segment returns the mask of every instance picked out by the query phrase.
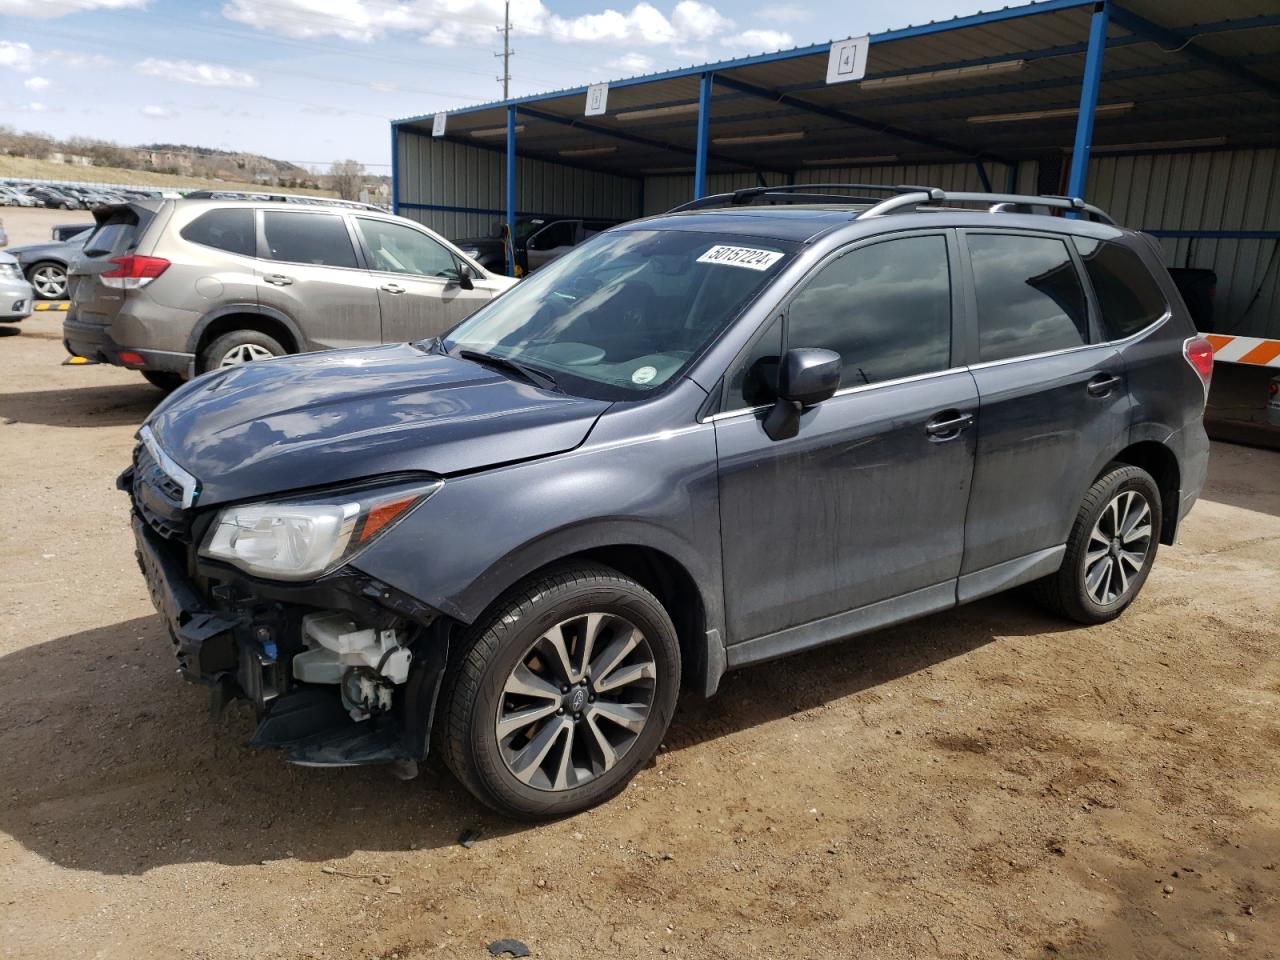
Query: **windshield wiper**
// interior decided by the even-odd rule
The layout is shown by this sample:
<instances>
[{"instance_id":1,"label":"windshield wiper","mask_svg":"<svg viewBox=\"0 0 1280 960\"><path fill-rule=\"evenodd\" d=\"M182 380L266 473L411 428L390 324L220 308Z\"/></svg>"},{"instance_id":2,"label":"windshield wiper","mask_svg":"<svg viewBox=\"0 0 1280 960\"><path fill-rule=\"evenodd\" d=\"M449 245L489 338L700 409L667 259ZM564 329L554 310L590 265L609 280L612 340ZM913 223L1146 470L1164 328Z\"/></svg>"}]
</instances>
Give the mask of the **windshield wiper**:
<instances>
[{"instance_id":1,"label":"windshield wiper","mask_svg":"<svg viewBox=\"0 0 1280 960\"><path fill-rule=\"evenodd\" d=\"M505 369L516 373L531 383L559 392L564 392L551 374L507 357L486 353L476 350L463 348L458 351L458 356L481 364Z\"/></svg>"}]
</instances>

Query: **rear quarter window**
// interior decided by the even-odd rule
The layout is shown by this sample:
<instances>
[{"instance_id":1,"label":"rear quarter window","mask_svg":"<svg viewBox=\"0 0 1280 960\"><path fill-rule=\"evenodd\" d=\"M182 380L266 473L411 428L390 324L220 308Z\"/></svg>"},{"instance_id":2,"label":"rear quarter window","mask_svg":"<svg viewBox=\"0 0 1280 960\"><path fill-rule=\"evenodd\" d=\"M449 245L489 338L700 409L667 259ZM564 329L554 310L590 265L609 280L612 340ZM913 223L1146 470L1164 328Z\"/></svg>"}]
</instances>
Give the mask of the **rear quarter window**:
<instances>
[{"instance_id":1,"label":"rear quarter window","mask_svg":"<svg viewBox=\"0 0 1280 960\"><path fill-rule=\"evenodd\" d=\"M247 208L211 209L181 229L180 236L190 242L245 256L256 256L256 240L253 210Z\"/></svg>"},{"instance_id":2,"label":"rear quarter window","mask_svg":"<svg viewBox=\"0 0 1280 960\"><path fill-rule=\"evenodd\" d=\"M1119 244L1076 236L1075 241L1094 292L1108 339L1123 339L1141 331L1161 318L1168 309L1166 298L1145 264L1136 253Z\"/></svg>"}]
</instances>

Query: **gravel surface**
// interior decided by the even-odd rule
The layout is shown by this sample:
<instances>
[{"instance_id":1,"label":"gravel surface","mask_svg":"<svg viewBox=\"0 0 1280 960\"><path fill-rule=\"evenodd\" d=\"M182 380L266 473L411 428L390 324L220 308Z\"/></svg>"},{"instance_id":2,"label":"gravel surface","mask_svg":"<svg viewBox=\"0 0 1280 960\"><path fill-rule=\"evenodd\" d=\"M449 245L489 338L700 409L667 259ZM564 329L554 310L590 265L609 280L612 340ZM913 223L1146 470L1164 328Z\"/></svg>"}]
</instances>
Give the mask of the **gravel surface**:
<instances>
[{"instance_id":1,"label":"gravel surface","mask_svg":"<svg viewBox=\"0 0 1280 960\"><path fill-rule=\"evenodd\" d=\"M381 769L303 770L242 746L252 723L241 711L212 726L204 691L180 682L132 555L125 497L112 484L129 457L134 429L161 396L135 374L108 367L61 367L60 318L47 313L0 337L0 486L7 509L0 588L0 958L486 958L492 942L519 939L536 958L821 958L1018 957L1280 957L1280 452L1215 444L1209 487L1174 548L1163 548L1142 598L1117 622L1088 630L1055 620L1015 593L726 678L717 699L683 701L662 753L614 803L566 821L528 829L484 813L444 772L401 783Z\"/></svg>"}]
</instances>

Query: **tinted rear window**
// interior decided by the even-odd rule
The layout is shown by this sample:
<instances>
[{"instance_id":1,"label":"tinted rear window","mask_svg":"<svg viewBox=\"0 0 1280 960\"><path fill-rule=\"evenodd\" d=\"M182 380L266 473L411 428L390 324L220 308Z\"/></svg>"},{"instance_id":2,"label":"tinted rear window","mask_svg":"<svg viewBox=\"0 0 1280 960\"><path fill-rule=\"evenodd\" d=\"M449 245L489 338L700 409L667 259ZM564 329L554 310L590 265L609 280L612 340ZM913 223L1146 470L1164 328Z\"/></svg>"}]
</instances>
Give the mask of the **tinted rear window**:
<instances>
[{"instance_id":1,"label":"tinted rear window","mask_svg":"<svg viewBox=\"0 0 1280 960\"><path fill-rule=\"evenodd\" d=\"M1066 245L1062 240L1035 236L970 234L968 239L977 296L980 361L992 361L1071 348L1088 343L1088 322L1083 289Z\"/></svg>"},{"instance_id":2,"label":"tinted rear window","mask_svg":"<svg viewBox=\"0 0 1280 960\"><path fill-rule=\"evenodd\" d=\"M267 254L272 260L340 267L357 267L357 261L344 220L339 215L302 213L269 210L264 213L264 230L267 246Z\"/></svg>"},{"instance_id":3,"label":"tinted rear window","mask_svg":"<svg viewBox=\"0 0 1280 960\"><path fill-rule=\"evenodd\" d=\"M209 210L190 223L179 232L182 238L191 242L246 256L256 256L256 242L253 211L248 208Z\"/></svg>"},{"instance_id":4,"label":"tinted rear window","mask_svg":"<svg viewBox=\"0 0 1280 960\"><path fill-rule=\"evenodd\" d=\"M1168 308L1163 293L1139 256L1127 248L1115 243L1076 237L1075 242L1086 267L1109 339L1122 339L1140 331L1160 319Z\"/></svg>"},{"instance_id":5,"label":"tinted rear window","mask_svg":"<svg viewBox=\"0 0 1280 960\"><path fill-rule=\"evenodd\" d=\"M119 254L126 250L133 244L138 225L137 215L130 210L123 210L113 213L100 223L89 237L84 246L83 253L91 257L98 257L113 253Z\"/></svg>"}]
</instances>

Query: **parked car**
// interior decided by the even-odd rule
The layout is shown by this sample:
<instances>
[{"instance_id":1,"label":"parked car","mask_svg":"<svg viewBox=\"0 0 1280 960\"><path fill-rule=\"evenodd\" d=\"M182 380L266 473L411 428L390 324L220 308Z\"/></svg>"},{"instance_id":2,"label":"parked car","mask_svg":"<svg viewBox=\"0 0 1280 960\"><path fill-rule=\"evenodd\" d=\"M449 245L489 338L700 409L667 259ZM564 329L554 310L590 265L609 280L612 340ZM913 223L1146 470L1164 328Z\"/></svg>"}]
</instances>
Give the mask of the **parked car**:
<instances>
[{"instance_id":1,"label":"parked car","mask_svg":"<svg viewBox=\"0 0 1280 960\"><path fill-rule=\"evenodd\" d=\"M988 211L993 197L908 188L882 202L775 210L753 205L754 190L722 198L722 207L637 221L600 234L433 340L296 357L216 371L179 389L149 416L120 487L130 493L139 562L170 632L183 674L253 703L262 719L253 740L308 765L399 761L406 776L433 746L478 799L512 817L561 816L615 796L661 744L681 684L710 696L724 672L948 608L1030 581L1046 608L1082 624L1117 618L1139 594L1161 543L1170 544L1204 483L1209 445L1201 422L1212 362L1151 242L1076 200L1034 199L1093 219Z\"/></svg>"},{"instance_id":2,"label":"parked car","mask_svg":"<svg viewBox=\"0 0 1280 960\"><path fill-rule=\"evenodd\" d=\"M7 246L8 242L8 237L3 225L3 221L0 219L0 247Z\"/></svg>"},{"instance_id":3,"label":"parked car","mask_svg":"<svg viewBox=\"0 0 1280 960\"><path fill-rule=\"evenodd\" d=\"M84 229L62 241L56 241L11 248L7 251L16 258L24 275L34 289L36 298L43 300L59 300L65 298L67 293L67 272L69 263L79 254L92 229Z\"/></svg>"},{"instance_id":4,"label":"parked car","mask_svg":"<svg viewBox=\"0 0 1280 960\"><path fill-rule=\"evenodd\" d=\"M83 209L83 204L74 195L60 191L50 187L36 186L27 189L27 194L35 199L43 206L53 209Z\"/></svg>"},{"instance_id":5,"label":"parked car","mask_svg":"<svg viewBox=\"0 0 1280 960\"><path fill-rule=\"evenodd\" d=\"M0 252L0 322L8 323L20 321L31 314L33 303L33 293L31 287L24 278L15 258L9 254Z\"/></svg>"},{"instance_id":6,"label":"parked car","mask_svg":"<svg viewBox=\"0 0 1280 960\"><path fill-rule=\"evenodd\" d=\"M413 221L358 207L322 207L284 202L179 198L141 201L93 210L96 226L70 270L71 306L64 323L65 344L71 354L139 370L151 383L168 390L196 374L244 362L306 351L428 338L455 325L516 281L484 270L447 241Z\"/></svg>"},{"instance_id":7,"label":"parked car","mask_svg":"<svg viewBox=\"0 0 1280 960\"><path fill-rule=\"evenodd\" d=\"M525 275L533 270L550 262L595 234L618 224L618 220L592 220L546 217L525 217L516 219L514 253L521 275ZM468 238L456 241L458 247L487 269L500 272L506 270L506 256L503 222L497 221L488 238Z\"/></svg>"},{"instance_id":8,"label":"parked car","mask_svg":"<svg viewBox=\"0 0 1280 960\"><path fill-rule=\"evenodd\" d=\"M93 229L95 225L93 222L77 222L54 225L51 229L51 236L53 240L59 242L64 241Z\"/></svg>"},{"instance_id":9,"label":"parked car","mask_svg":"<svg viewBox=\"0 0 1280 960\"><path fill-rule=\"evenodd\" d=\"M0 187L0 204L8 206L33 207L37 205L37 201L32 197L13 188L9 187Z\"/></svg>"}]
</instances>

